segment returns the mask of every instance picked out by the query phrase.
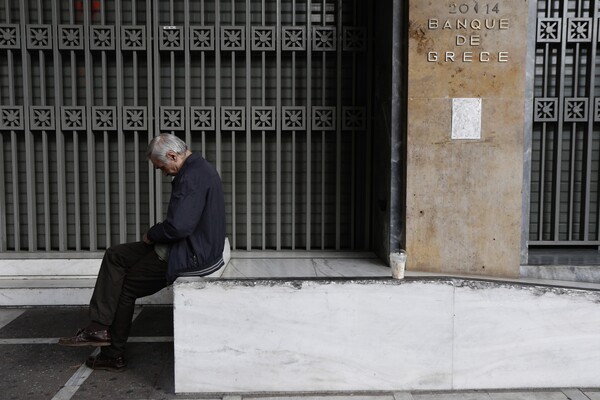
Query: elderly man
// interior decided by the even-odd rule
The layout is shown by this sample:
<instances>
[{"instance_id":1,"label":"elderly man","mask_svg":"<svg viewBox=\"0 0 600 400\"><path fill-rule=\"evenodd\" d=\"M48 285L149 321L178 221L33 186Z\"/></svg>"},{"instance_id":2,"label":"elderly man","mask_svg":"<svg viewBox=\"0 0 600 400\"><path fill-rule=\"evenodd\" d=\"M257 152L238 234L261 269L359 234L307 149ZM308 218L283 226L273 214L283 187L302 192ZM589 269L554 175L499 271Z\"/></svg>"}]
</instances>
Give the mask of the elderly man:
<instances>
[{"instance_id":1,"label":"elderly man","mask_svg":"<svg viewBox=\"0 0 600 400\"><path fill-rule=\"evenodd\" d=\"M151 163L166 175L173 177L171 194L166 219L150 228L143 236L143 241L112 246L105 252L89 308L90 324L77 332L76 336L60 339L59 344L67 346L102 346L99 356L87 358L86 364L91 368L115 371L123 370L126 365L123 355L131 326L136 299L153 294L170 284L179 276L205 276L217 273L224 266L223 253L225 240L225 218L224 199L220 177L215 168L200 155L190 151L185 143L174 135L160 134L149 143L147 155Z\"/></svg>"}]
</instances>

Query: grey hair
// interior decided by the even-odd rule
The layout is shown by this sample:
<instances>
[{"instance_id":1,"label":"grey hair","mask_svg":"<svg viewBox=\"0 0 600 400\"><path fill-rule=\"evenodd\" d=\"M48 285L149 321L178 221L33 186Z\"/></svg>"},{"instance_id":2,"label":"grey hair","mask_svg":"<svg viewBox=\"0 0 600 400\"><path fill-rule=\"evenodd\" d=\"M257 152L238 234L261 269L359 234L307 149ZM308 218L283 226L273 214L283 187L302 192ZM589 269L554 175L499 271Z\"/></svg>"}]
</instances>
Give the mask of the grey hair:
<instances>
[{"instance_id":1,"label":"grey hair","mask_svg":"<svg viewBox=\"0 0 600 400\"><path fill-rule=\"evenodd\" d=\"M163 133L153 138L148 146L147 153L148 160L153 157L167 164L171 161L166 156L167 152L172 151L180 155L186 154L188 148L187 144L183 140L172 134L167 134Z\"/></svg>"}]
</instances>

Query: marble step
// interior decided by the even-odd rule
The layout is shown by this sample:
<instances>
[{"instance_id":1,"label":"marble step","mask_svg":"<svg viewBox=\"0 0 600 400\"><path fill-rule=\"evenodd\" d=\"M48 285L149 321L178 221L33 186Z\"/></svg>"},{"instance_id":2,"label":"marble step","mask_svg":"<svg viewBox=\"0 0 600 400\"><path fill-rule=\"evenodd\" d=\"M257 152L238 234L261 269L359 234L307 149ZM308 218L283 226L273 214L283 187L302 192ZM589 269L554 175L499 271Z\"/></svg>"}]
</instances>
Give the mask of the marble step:
<instances>
[{"instance_id":1,"label":"marble step","mask_svg":"<svg viewBox=\"0 0 600 400\"><path fill-rule=\"evenodd\" d=\"M39 278L37 279L0 279L0 307L33 306L56 306L71 305L76 306L89 304L96 278L67 278L55 279ZM172 304L172 289L169 287L151 296L138 300L138 304Z\"/></svg>"},{"instance_id":2,"label":"marble step","mask_svg":"<svg viewBox=\"0 0 600 400\"><path fill-rule=\"evenodd\" d=\"M596 283L600 283L600 266L596 265L525 265L520 267L520 274L522 278L528 278L552 280L565 281L581 282Z\"/></svg>"}]
</instances>

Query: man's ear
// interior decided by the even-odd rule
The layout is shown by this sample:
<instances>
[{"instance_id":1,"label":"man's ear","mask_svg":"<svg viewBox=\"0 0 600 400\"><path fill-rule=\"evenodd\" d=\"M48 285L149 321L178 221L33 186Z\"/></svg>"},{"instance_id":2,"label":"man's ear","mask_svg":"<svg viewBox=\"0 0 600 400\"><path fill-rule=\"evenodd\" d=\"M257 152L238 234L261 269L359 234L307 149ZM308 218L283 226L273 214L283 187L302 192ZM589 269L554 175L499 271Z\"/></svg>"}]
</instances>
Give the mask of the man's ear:
<instances>
[{"instance_id":1,"label":"man's ear","mask_svg":"<svg viewBox=\"0 0 600 400\"><path fill-rule=\"evenodd\" d=\"M177 157L177 154L173 151L168 151L166 155L168 159L170 159L172 161L176 161Z\"/></svg>"}]
</instances>

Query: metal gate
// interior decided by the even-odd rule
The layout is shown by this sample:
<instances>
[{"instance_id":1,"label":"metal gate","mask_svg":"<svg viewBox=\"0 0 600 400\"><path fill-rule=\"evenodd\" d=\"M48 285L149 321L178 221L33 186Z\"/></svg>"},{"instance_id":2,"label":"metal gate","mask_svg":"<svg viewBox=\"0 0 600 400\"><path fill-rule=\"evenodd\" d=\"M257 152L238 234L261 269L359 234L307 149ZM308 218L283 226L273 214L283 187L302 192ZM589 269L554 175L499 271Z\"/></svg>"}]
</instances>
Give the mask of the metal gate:
<instances>
[{"instance_id":1,"label":"metal gate","mask_svg":"<svg viewBox=\"0 0 600 400\"><path fill-rule=\"evenodd\" d=\"M600 1L568 1L538 0L534 99L530 231L530 245L600 245L599 199L600 123L600 84L598 77L600 60L598 54Z\"/></svg>"},{"instance_id":2,"label":"metal gate","mask_svg":"<svg viewBox=\"0 0 600 400\"><path fill-rule=\"evenodd\" d=\"M230 0L4 0L0 4L0 252L16 255L24 250L43 257L59 252L94 252L120 242L139 240L145 229L163 216L170 184L151 169L145 158L146 143L160 131L178 135L218 167L223 179L228 213L228 234L235 249L368 249L370 245L371 109L369 98L371 14L370 1Z\"/></svg>"}]
</instances>

